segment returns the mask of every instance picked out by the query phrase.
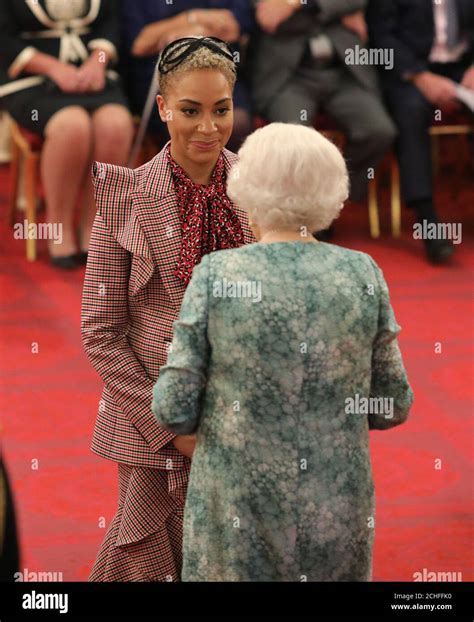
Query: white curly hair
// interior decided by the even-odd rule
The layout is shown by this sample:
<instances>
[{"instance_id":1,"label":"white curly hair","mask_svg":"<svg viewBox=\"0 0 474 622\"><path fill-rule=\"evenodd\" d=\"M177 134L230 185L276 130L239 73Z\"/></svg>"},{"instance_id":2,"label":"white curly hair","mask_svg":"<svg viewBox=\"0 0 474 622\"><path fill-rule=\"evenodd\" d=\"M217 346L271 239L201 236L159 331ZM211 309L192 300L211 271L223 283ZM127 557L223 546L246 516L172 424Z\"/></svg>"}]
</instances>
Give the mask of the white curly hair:
<instances>
[{"instance_id":1,"label":"white curly hair","mask_svg":"<svg viewBox=\"0 0 474 622\"><path fill-rule=\"evenodd\" d=\"M248 212L249 220L265 230L275 230L280 229L299 230L303 227L313 233L327 228L339 216L349 192L349 183L347 167L344 158L336 146L315 129L296 124L272 123L249 134L238 153L240 159L232 168L228 176L227 187L228 197Z\"/></svg>"}]
</instances>

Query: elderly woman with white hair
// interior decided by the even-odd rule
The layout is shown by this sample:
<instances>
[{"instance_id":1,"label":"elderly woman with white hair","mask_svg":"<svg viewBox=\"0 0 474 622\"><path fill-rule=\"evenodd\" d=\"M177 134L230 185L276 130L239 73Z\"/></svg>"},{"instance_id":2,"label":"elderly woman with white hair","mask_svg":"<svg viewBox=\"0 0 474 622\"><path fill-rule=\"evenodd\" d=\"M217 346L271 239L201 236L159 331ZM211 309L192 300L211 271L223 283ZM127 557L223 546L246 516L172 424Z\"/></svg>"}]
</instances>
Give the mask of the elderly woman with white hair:
<instances>
[{"instance_id":1,"label":"elderly woman with white hair","mask_svg":"<svg viewBox=\"0 0 474 622\"><path fill-rule=\"evenodd\" d=\"M228 181L228 196L247 212L258 243L207 254L195 268L176 322L171 350L154 389L153 410L160 425L177 434L197 434L184 513L182 581L371 581L375 509L374 489L369 450L369 429L389 429L406 421L413 398L397 340L400 328L395 319L383 273L369 255L317 241L311 234L327 227L339 214L348 193L347 167L338 149L315 130L297 125L274 123L254 132L244 143Z\"/></svg>"}]
</instances>

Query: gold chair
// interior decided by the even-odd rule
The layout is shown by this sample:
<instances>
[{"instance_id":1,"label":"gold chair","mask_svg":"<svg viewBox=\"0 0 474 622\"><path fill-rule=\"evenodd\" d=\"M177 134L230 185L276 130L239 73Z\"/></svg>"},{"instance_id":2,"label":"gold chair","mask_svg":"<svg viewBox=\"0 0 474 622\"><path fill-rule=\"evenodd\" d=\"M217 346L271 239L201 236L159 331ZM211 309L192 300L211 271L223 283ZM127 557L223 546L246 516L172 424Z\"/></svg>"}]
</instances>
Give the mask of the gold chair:
<instances>
[{"instance_id":1,"label":"gold chair","mask_svg":"<svg viewBox=\"0 0 474 622\"><path fill-rule=\"evenodd\" d=\"M9 202L7 210L7 223L10 227L14 225L19 193L19 186L21 167L23 167L23 174L26 204L26 216L27 224L36 224L36 208L38 196L39 166L41 151L43 142L41 137L22 128L10 117L9 121L12 144L12 157L10 167L10 180L11 184ZM29 261L35 261L37 256L36 238L26 235L26 256Z\"/></svg>"},{"instance_id":2,"label":"gold chair","mask_svg":"<svg viewBox=\"0 0 474 622\"><path fill-rule=\"evenodd\" d=\"M438 143L439 137L450 135L467 136L474 134L474 124L465 123L459 124L437 124L430 127L429 131L432 142L432 156L435 173L438 169L439 161L439 156ZM392 220L392 233L394 237L399 237L401 229L401 199L400 176L400 171L396 155L392 152L390 156L391 160L391 198Z\"/></svg>"}]
</instances>

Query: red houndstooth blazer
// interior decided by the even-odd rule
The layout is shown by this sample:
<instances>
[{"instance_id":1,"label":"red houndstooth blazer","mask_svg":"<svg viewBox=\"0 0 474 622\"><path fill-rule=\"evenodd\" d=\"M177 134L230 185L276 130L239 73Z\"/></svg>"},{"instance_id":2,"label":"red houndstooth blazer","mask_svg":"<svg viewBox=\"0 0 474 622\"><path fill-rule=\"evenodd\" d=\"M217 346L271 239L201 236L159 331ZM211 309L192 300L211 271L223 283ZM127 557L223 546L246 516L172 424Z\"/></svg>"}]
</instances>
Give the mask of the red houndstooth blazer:
<instances>
[{"instance_id":1,"label":"red houndstooth blazer","mask_svg":"<svg viewBox=\"0 0 474 622\"><path fill-rule=\"evenodd\" d=\"M181 469L188 460L169 442L176 436L159 427L151 408L153 387L167 358L167 346L172 340L173 322L178 316L185 286L173 273L180 252L181 232L177 202L170 170L165 157L165 147L149 162L134 170L109 164L93 163L93 178L97 211L92 232L82 300L81 329L84 347L92 364L104 382L92 443L92 451L105 458L127 464L169 470ZM232 204L242 223L246 244L255 242L245 211ZM238 157L225 148L223 152L227 173Z\"/></svg>"}]
</instances>

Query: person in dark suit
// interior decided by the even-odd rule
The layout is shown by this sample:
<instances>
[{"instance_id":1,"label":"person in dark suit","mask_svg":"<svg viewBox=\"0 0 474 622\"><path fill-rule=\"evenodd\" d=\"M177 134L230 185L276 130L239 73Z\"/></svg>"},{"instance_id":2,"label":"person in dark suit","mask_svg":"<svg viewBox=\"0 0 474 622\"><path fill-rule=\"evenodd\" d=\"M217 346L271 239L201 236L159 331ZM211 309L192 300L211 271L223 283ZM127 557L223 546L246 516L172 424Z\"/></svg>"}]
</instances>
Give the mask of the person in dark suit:
<instances>
[{"instance_id":1,"label":"person in dark suit","mask_svg":"<svg viewBox=\"0 0 474 622\"><path fill-rule=\"evenodd\" d=\"M56 268L71 269L85 263L95 210L89 171L93 158L120 165L125 163L133 136L133 124L119 76L111 67L117 60L119 25L116 0L76 0L70 3L59 0L38 0L32 1L0 0L0 103L20 125L44 138L41 159L41 169L48 223L60 223L62 230L61 241L48 240L49 259ZM79 200L82 204L79 230L74 232L74 211Z\"/></svg>"},{"instance_id":2,"label":"person in dark suit","mask_svg":"<svg viewBox=\"0 0 474 622\"><path fill-rule=\"evenodd\" d=\"M358 201L364 200L371 171L394 141L396 129L383 105L374 68L368 65L347 62L347 51L365 47L367 32L363 13L367 0L308 0L307 4L284 2L280 0L261 0L256 5L256 18L261 29L252 36L248 56L254 102L257 111L270 122L288 122L313 126L315 114L321 110L332 117L348 137L345 152L351 176L351 199Z\"/></svg>"},{"instance_id":3,"label":"person in dark suit","mask_svg":"<svg viewBox=\"0 0 474 622\"><path fill-rule=\"evenodd\" d=\"M456 102L455 82L459 83L474 91L474 0L372 0L368 7L367 15L370 38L373 48L394 49L394 70L381 72L389 106L398 128L398 157L400 165L403 195L408 206L415 210L417 222L437 223L437 216L433 198L433 181L430 146L429 127L433 122L435 109L441 110L443 114L460 106ZM444 263L454 251L450 240L433 239L424 241L428 258L432 263Z\"/></svg>"}]
</instances>

